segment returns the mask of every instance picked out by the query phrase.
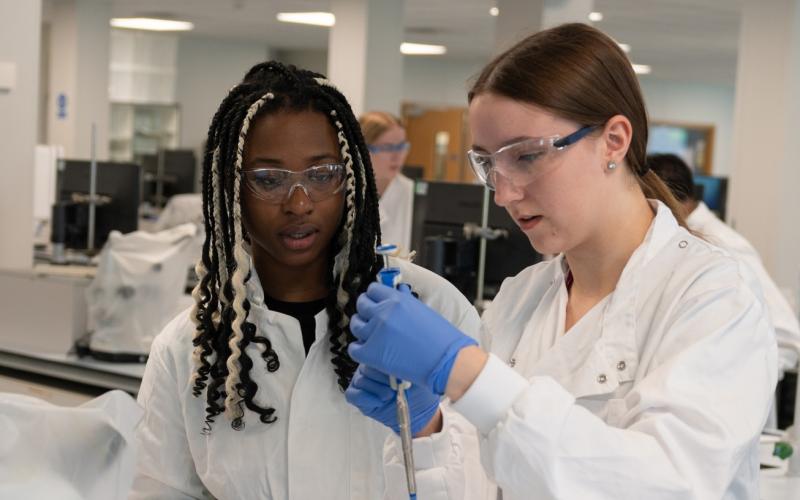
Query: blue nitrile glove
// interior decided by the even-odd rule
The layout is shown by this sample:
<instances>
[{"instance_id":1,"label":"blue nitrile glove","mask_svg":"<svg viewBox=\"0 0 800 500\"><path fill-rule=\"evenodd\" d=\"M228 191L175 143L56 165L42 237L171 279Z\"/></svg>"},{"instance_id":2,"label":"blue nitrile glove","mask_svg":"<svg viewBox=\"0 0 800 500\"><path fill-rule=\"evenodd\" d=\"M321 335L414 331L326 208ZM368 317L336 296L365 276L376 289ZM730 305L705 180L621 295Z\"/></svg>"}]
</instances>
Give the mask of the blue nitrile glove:
<instances>
[{"instance_id":1,"label":"blue nitrile glove","mask_svg":"<svg viewBox=\"0 0 800 500\"><path fill-rule=\"evenodd\" d=\"M389 376L364 365L360 365L354 375L349 387L345 392L345 396L348 402L359 409L366 416L380 422L399 434L396 401L397 392L391 388ZM416 435L429 423L436 413L440 402L439 397L428 389L418 385L412 385L405 393L408 404L411 423L412 436Z\"/></svg>"},{"instance_id":2,"label":"blue nitrile glove","mask_svg":"<svg viewBox=\"0 0 800 500\"><path fill-rule=\"evenodd\" d=\"M351 357L358 362L416 385L421 385L428 388L438 395L444 394L449 376L457 355L462 348L478 344L475 340L461 332L440 315L412 295L407 285L401 285L398 290L373 282L357 301L357 314L350 319L351 331L359 340L350 344L348 350Z\"/></svg>"}]
</instances>

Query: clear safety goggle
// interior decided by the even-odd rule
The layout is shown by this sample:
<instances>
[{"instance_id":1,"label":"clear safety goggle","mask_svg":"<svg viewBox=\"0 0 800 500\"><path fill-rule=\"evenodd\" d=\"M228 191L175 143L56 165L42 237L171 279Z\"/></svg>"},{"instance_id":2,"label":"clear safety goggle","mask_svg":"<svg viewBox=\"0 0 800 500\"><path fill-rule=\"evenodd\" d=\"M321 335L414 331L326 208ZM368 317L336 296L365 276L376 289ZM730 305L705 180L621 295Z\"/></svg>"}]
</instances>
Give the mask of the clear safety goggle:
<instances>
[{"instance_id":1,"label":"clear safety goggle","mask_svg":"<svg viewBox=\"0 0 800 500\"><path fill-rule=\"evenodd\" d=\"M478 179L491 189L495 190L498 182L506 181L517 187L521 187L531 183L541 176L551 171L558 164L547 160L554 153L560 151L577 142L597 127L588 125L564 137L556 136L526 139L503 147L493 153L489 153L471 150L467 154L470 164Z\"/></svg>"},{"instance_id":2,"label":"clear safety goggle","mask_svg":"<svg viewBox=\"0 0 800 500\"><path fill-rule=\"evenodd\" d=\"M270 203L282 203L290 197L295 188L300 187L312 202L319 202L341 191L344 185L345 177L345 168L343 164L334 163L314 166L298 172L275 168L263 168L244 171L242 174L248 187L257 198Z\"/></svg>"},{"instance_id":3,"label":"clear safety goggle","mask_svg":"<svg viewBox=\"0 0 800 500\"><path fill-rule=\"evenodd\" d=\"M368 150L373 154L382 153L396 153L407 152L410 148L410 143L407 141L397 143L379 144L371 144L367 146Z\"/></svg>"}]
</instances>

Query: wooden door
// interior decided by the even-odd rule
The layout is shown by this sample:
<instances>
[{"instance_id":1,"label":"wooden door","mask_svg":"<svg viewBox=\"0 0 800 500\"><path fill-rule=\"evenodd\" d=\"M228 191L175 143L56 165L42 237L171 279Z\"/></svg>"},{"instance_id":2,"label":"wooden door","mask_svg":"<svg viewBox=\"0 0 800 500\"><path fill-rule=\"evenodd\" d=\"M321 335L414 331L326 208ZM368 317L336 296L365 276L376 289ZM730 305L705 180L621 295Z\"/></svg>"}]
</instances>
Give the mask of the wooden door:
<instances>
[{"instance_id":1,"label":"wooden door","mask_svg":"<svg viewBox=\"0 0 800 500\"><path fill-rule=\"evenodd\" d=\"M407 165L423 166L424 179L457 182L473 182L473 175L467 163L466 154L470 141L467 123L467 109L458 107L444 108L429 108L412 104L403 104L403 118L406 128L407 136L411 146L406 162Z\"/></svg>"}]
</instances>

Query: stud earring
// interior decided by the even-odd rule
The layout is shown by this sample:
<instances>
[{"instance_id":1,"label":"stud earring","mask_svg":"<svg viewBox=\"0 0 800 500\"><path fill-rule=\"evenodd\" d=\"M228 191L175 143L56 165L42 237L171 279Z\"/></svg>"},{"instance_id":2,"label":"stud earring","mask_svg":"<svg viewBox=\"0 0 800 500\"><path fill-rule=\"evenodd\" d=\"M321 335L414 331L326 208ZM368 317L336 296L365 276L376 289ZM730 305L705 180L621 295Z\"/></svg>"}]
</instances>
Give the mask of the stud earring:
<instances>
[{"instance_id":1,"label":"stud earring","mask_svg":"<svg viewBox=\"0 0 800 500\"><path fill-rule=\"evenodd\" d=\"M611 161L609 163L608 161L607 168L610 170L616 169L617 165L615 162Z\"/></svg>"}]
</instances>

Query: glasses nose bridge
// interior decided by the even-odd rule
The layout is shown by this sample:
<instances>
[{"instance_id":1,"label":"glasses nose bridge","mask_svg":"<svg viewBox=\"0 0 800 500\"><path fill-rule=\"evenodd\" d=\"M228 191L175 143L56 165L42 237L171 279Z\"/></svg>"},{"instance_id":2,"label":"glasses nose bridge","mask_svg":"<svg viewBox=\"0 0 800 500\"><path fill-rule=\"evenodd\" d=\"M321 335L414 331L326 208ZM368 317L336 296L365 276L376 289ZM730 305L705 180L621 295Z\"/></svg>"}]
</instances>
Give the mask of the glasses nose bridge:
<instances>
[{"instance_id":1,"label":"glasses nose bridge","mask_svg":"<svg viewBox=\"0 0 800 500\"><path fill-rule=\"evenodd\" d=\"M287 203L291 201L295 191L298 187L302 190L306 197L309 202L313 202L310 194L306 186L302 182L302 180L295 180L289 187L284 198L284 203Z\"/></svg>"}]
</instances>

